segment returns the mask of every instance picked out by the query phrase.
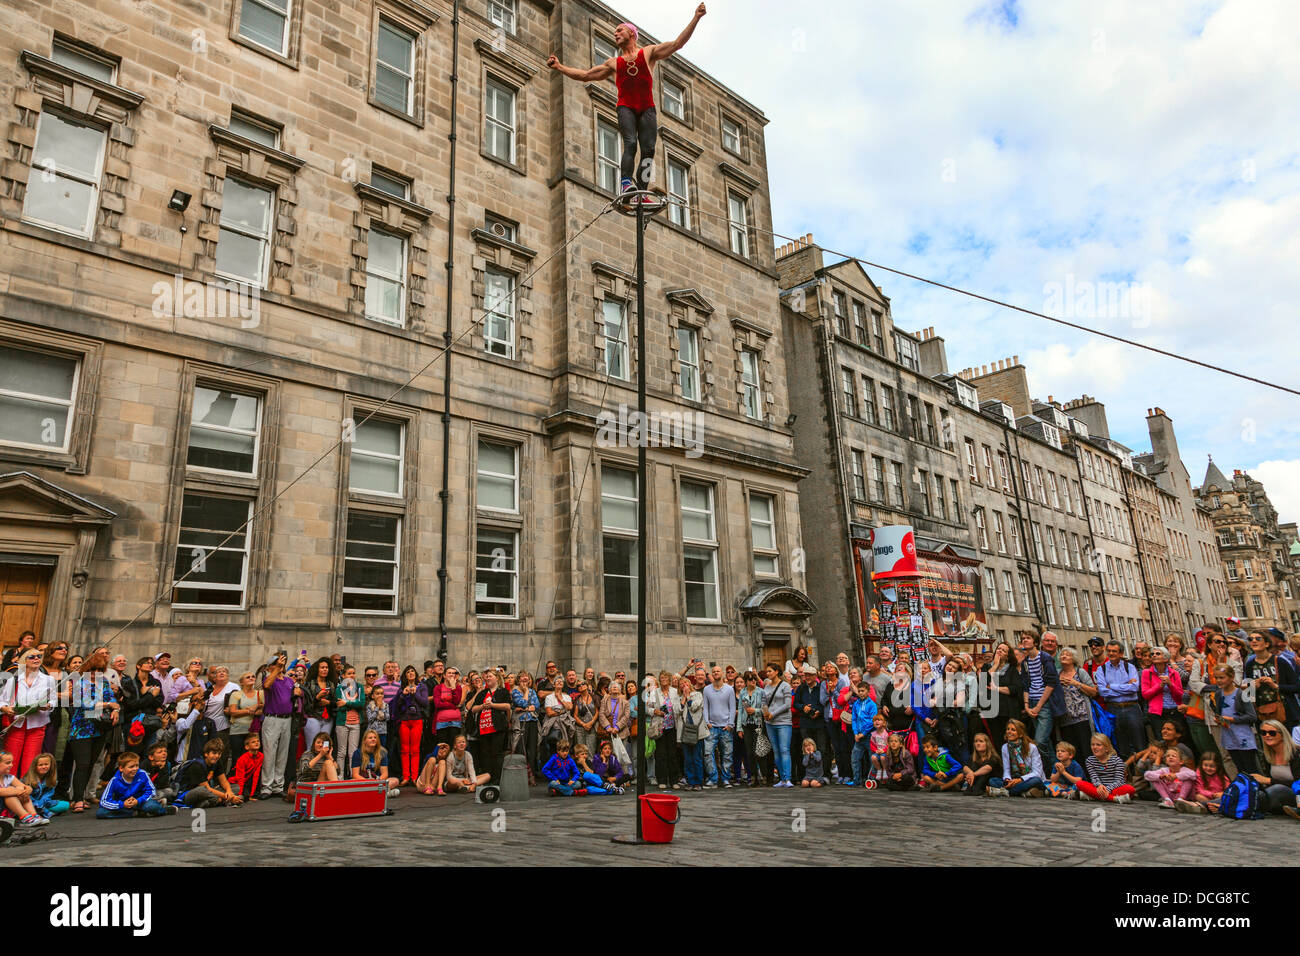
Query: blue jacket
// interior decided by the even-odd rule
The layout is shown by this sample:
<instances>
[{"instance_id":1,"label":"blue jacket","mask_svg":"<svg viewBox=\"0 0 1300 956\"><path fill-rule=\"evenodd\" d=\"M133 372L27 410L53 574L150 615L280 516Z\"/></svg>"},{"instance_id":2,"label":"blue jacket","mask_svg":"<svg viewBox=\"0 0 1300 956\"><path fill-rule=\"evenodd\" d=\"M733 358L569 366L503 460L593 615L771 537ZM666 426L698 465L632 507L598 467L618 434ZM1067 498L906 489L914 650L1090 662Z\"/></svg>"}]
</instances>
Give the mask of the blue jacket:
<instances>
[{"instance_id":1,"label":"blue jacket","mask_svg":"<svg viewBox=\"0 0 1300 956\"><path fill-rule=\"evenodd\" d=\"M921 771L922 775L934 777L939 773L944 773L950 779L956 773L963 769L962 763L945 748L940 747L937 755L933 759L922 752L922 766Z\"/></svg>"},{"instance_id":2,"label":"blue jacket","mask_svg":"<svg viewBox=\"0 0 1300 956\"><path fill-rule=\"evenodd\" d=\"M561 759L558 754L552 756L542 768L543 775L550 781L562 784L581 779L579 770L574 760L570 757Z\"/></svg>"},{"instance_id":3,"label":"blue jacket","mask_svg":"<svg viewBox=\"0 0 1300 956\"><path fill-rule=\"evenodd\" d=\"M878 710L876 702L868 698L859 698L855 696L851 702L852 724L852 733L856 735L861 734L867 737L872 732L874 719Z\"/></svg>"},{"instance_id":4,"label":"blue jacket","mask_svg":"<svg viewBox=\"0 0 1300 956\"><path fill-rule=\"evenodd\" d=\"M122 777L121 770L116 773L102 794L99 805L103 808L113 810L122 809L126 799L135 798L141 804L152 798L155 792L154 785L148 774L138 768L133 778L129 783Z\"/></svg>"}]
</instances>

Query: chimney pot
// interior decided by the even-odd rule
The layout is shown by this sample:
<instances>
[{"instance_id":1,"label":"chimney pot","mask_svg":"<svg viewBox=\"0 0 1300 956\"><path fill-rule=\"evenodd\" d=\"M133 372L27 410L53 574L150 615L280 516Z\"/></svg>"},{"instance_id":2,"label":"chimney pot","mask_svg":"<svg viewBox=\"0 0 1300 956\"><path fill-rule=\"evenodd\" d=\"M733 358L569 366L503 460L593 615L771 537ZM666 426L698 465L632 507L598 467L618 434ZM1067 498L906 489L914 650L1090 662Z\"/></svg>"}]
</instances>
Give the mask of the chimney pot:
<instances>
[{"instance_id":1,"label":"chimney pot","mask_svg":"<svg viewBox=\"0 0 1300 956\"><path fill-rule=\"evenodd\" d=\"M1018 365L1019 363L1018 356L1012 356L1012 361L1014 365Z\"/></svg>"}]
</instances>

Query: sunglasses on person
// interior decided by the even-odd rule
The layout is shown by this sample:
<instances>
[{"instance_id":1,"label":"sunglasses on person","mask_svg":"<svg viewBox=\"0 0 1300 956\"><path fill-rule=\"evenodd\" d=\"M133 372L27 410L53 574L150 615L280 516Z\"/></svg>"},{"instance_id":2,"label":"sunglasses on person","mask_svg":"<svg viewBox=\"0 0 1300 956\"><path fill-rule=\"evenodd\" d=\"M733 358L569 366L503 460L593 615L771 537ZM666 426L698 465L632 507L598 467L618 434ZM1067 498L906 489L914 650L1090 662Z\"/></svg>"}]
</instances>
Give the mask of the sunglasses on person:
<instances>
[{"instance_id":1,"label":"sunglasses on person","mask_svg":"<svg viewBox=\"0 0 1300 956\"><path fill-rule=\"evenodd\" d=\"M1275 737L1280 736L1280 732L1273 730L1261 730L1261 736L1266 737Z\"/></svg>"}]
</instances>

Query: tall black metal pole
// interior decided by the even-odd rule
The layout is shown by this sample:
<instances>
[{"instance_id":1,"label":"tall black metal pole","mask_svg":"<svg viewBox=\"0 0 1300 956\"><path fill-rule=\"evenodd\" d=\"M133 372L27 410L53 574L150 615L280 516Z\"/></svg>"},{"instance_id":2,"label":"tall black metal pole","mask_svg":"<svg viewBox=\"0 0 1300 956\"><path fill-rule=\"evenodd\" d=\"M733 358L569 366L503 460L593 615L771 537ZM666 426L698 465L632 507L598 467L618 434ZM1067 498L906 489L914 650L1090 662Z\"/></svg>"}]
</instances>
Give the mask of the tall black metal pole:
<instances>
[{"instance_id":1,"label":"tall black metal pole","mask_svg":"<svg viewBox=\"0 0 1300 956\"><path fill-rule=\"evenodd\" d=\"M636 840L639 844L643 839L640 799L646 792L647 765L645 749L645 734L648 723L644 688L647 648L647 605L648 585L647 562L648 521L647 414L646 390L647 370L645 314L644 237L646 221L643 197L638 197L636 258L637 282L637 347L639 436L638 447L637 637L637 694L640 702L636 762L637 799L634 808L636 816Z\"/></svg>"}]
</instances>

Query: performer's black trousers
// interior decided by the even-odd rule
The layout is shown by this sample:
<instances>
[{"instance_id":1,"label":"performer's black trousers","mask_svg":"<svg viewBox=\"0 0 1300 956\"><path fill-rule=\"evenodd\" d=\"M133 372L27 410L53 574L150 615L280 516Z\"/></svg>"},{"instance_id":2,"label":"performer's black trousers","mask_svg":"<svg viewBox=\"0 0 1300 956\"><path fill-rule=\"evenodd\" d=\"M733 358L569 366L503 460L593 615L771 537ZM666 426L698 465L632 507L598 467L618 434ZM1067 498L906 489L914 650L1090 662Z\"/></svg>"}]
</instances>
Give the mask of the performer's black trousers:
<instances>
[{"instance_id":1,"label":"performer's black trousers","mask_svg":"<svg viewBox=\"0 0 1300 956\"><path fill-rule=\"evenodd\" d=\"M621 179L633 179L638 189L643 190L647 189L651 180L657 139L657 114L654 106L639 113L628 106L619 106L618 111L619 126L624 146L620 167ZM638 142L640 147L641 163L637 166L637 154Z\"/></svg>"}]
</instances>

